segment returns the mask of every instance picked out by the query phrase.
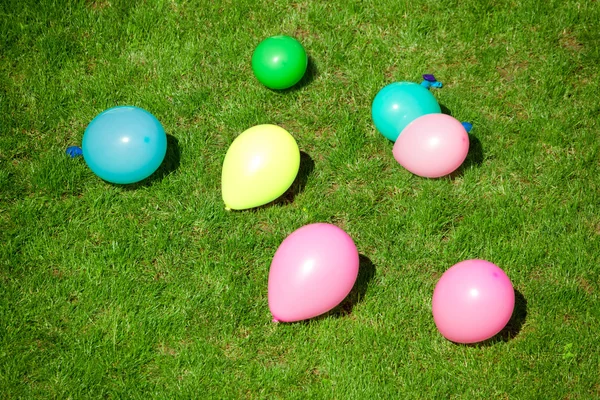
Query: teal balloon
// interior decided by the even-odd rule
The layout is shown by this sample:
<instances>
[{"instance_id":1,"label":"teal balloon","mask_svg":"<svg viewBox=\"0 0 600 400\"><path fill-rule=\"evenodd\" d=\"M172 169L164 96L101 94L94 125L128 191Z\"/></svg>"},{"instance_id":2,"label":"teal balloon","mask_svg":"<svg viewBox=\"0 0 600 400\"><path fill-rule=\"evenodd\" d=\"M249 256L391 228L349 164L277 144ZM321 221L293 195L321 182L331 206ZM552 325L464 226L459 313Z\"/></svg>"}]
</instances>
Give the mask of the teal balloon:
<instances>
[{"instance_id":1,"label":"teal balloon","mask_svg":"<svg viewBox=\"0 0 600 400\"><path fill-rule=\"evenodd\" d=\"M82 141L82 149L84 160L91 170L101 178L109 182L119 184L128 184L138 182L152 175L159 167L163 161L166 154L167 144L166 134L161 124L151 113L141 108L130 106L118 106L104 111L93 119L85 130Z\"/></svg>"},{"instance_id":2,"label":"teal balloon","mask_svg":"<svg viewBox=\"0 0 600 400\"><path fill-rule=\"evenodd\" d=\"M381 134L390 140L395 142L398 137L406 126L419 117L428 114L441 113L441 109L437 101L430 91L418 84L410 82L397 82L388 85L381 89L375 97L372 104L372 118L377 129Z\"/></svg>"}]
</instances>

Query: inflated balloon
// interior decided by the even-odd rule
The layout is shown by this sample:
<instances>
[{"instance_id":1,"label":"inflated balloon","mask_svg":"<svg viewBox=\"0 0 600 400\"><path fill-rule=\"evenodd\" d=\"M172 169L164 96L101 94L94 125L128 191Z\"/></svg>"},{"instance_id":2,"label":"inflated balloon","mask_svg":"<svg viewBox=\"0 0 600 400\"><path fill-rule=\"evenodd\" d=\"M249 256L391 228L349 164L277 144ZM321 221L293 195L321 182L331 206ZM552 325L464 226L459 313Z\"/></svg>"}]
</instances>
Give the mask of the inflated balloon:
<instances>
[{"instance_id":1,"label":"inflated balloon","mask_svg":"<svg viewBox=\"0 0 600 400\"><path fill-rule=\"evenodd\" d=\"M106 110L94 118L85 130L82 141L82 152L86 163L95 174L106 181L118 184L128 184L140 181L148 177L156 171L161 164L166 154L167 146L167 139L164 129L158 120L147 111L137 107L129 106L120 106Z\"/></svg>"},{"instance_id":2,"label":"inflated balloon","mask_svg":"<svg viewBox=\"0 0 600 400\"><path fill-rule=\"evenodd\" d=\"M227 209L241 210L264 205L278 198L292 185L298 173L300 164L300 151L294 138L284 129L275 125L266 124L255 126L245 131L234 140L227 152L223 163L222 176L222 197Z\"/></svg>"},{"instance_id":3,"label":"inflated balloon","mask_svg":"<svg viewBox=\"0 0 600 400\"><path fill-rule=\"evenodd\" d=\"M418 117L428 114L437 113L441 113L441 109L437 101L430 91L418 84L410 82L396 82L386 86L378 92L373 101L372 106L372 116L375 126L379 132L391 141L396 141L398 137L406 126Z\"/></svg>"},{"instance_id":4,"label":"inflated balloon","mask_svg":"<svg viewBox=\"0 0 600 400\"><path fill-rule=\"evenodd\" d=\"M355 244L349 235L341 229L333 225L324 223L318 223L305 226L295 231L286 238L277 249L270 268L268 284L268 295L269 307L275 321L292 322L312 318L331 310L343 301L350 292L357 278L359 266L359 257Z\"/></svg>"},{"instance_id":5,"label":"inflated balloon","mask_svg":"<svg viewBox=\"0 0 600 400\"><path fill-rule=\"evenodd\" d=\"M463 125L453 117L443 114L430 114L419 117L405 128L394 145L393 152L395 159L404 167L411 172L422 177L435 178L447 175L453 172L464 162L469 150L469 137Z\"/></svg>"},{"instance_id":6,"label":"inflated balloon","mask_svg":"<svg viewBox=\"0 0 600 400\"><path fill-rule=\"evenodd\" d=\"M260 43L255 50L252 57L252 68L255 75L260 82L271 89L286 89L294 85L299 82L305 73L308 63L308 59L302 44L292 37L280 35L267 38Z\"/></svg>"},{"instance_id":7,"label":"inflated balloon","mask_svg":"<svg viewBox=\"0 0 600 400\"><path fill-rule=\"evenodd\" d=\"M491 262L476 259L463 261L453 266L442 275L435 288L432 303L432 310L435 324L442 335L453 342L462 343L474 343L486 340L494 336L504 328L510 319L513 312L515 301L514 289L510 280L503 270Z\"/></svg>"}]
</instances>

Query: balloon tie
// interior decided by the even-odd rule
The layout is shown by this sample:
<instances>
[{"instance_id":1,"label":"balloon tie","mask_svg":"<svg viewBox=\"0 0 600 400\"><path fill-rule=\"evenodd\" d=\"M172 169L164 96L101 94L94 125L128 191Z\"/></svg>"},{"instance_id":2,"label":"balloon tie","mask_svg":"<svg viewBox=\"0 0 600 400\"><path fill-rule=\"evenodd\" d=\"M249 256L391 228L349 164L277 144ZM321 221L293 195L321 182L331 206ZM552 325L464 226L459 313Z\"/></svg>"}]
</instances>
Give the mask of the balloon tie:
<instances>
[{"instance_id":1,"label":"balloon tie","mask_svg":"<svg viewBox=\"0 0 600 400\"><path fill-rule=\"evenodd\" d=\"M467 133L469 133L473 127L473 125L471 123L467 122L461 122L462 126L463 126Z\"/></svg>"},{"instance_id":2,"label":"balloon tie","mask_svg":"<svg viewBox=\"0 0 600 400\"><path fill-rule=\"evenodd\" d=\"M74 158L82 155L82 150L80 147L76 146L71 146L66 149L66 154L70 156L72 158Z\"/></svg>"},{"instance_id":3,"label":"balloon tie","mask_svg":"<svg viewBox=\"0 0 600 400\"><path fill-rule=\"evenodd\" d=\"M424 74L422 75L424 79L421 83L421 87L422 86L426 88L440 88L443 86L442 82L438 82L434 76L433 74Z\"/></svg>"}]
</instances>

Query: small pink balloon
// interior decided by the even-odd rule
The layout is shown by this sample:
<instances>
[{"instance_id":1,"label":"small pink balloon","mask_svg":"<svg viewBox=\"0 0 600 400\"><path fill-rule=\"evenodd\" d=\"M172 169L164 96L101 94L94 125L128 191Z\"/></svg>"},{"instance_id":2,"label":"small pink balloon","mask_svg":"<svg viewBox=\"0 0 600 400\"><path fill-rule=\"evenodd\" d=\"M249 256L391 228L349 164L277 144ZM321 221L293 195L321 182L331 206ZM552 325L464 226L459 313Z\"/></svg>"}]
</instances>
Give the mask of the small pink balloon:
<instances>
[{"instance_id":1,"label":"small pink balloon","mask_svg":"<svg viewBox=\"0 0 600 400\"><path fill-rule=\"evenodd\" d=\"M317 223L304 226L290 234L281 244L275 254L271 264L268 283L268 295L269 307L275 321L292 322L312 318L330 310L342 302L352 289L357 278L359 265L359 257L356 246L350 236L340 228L326 223Z\"/></svg>"},{"instance_id":2,"label":"small pink balloon","mask_svg":"<svg viewBox=\"0 0 600 400\"><path fill-rule=\"evenodd\" d=\"M394 158L404 167L411 172L422 177L435 178L447 175L456 170L465 161L469 148L469 137L463 125L457 119L445 114L427 114L416 119L403 129L395 143L393 149Z\"/></svg>"},{"instance_id":3,"label":"small pink balloon","mask_svg":"<svg viewBox=\"0 0 600 400\"><path fill-rule=\"evenodd\" d=\"M503 329L510 319L513 312L515 301L514 289L510 280L503 270L491 262L475 259L463 261L453 266L442 275L435 288L432 301L432 310L435 324L442 335L453 342L462 343L476 343L493 337Z\"/></svg>"}]
</instances>

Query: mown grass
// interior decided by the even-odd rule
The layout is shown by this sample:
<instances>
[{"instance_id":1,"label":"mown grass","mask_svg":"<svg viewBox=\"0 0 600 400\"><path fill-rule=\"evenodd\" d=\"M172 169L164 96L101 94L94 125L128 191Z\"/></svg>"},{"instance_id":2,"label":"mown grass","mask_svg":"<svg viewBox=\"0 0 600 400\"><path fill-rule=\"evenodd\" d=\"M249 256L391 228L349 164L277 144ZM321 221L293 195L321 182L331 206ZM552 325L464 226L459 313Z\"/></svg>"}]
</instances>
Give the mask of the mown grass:
<instances>
[{"instance_id":1,"label":"mown grass","mask_svg":"<svg viewBox=\"0 0 600 400\"><path fill-rule=\"evenodd\" d=\"M0 388L3 398L571 398L600 398L598 333L600 329L600 199L597 83L600 69L600 8L595 2L555 1L440 2L274 1L262 4L246 1L48 1L5 1L0 6ZM332 222L352 235L362 256L360 278L354 292L335 313L304 323L272 325L267 303L268 266L278 245L292 231L310 222ZM381 86L394 81L420 81L422 73L434 73L445 87L433 92L448 113L473 124L470 157L452 178L429 180L410 175L392 159L392 144L376 132L370 118L370 103ZM477 346L454 345L439 335L431 317L430 300L436 281L448 267L467 258L485 258L505 269L517 291L517 310L507 330L493 340ZM161 121L169 136L169 158L153 178L131 187L113 186L95 177L82 160L64 156L66 146L80 144L85 126L104 108L126 104L147 108ZM301 175L292 192L276 203L251 211L226 213L220 198L221 164L229 144L242 131L261 122L282 125L295 136L304 154ZM311 56L311 71L299 87L279 93L264 88L253 78L249 58L260 40L275 33L296 36Z\"/></svg>"}]
</instances>

